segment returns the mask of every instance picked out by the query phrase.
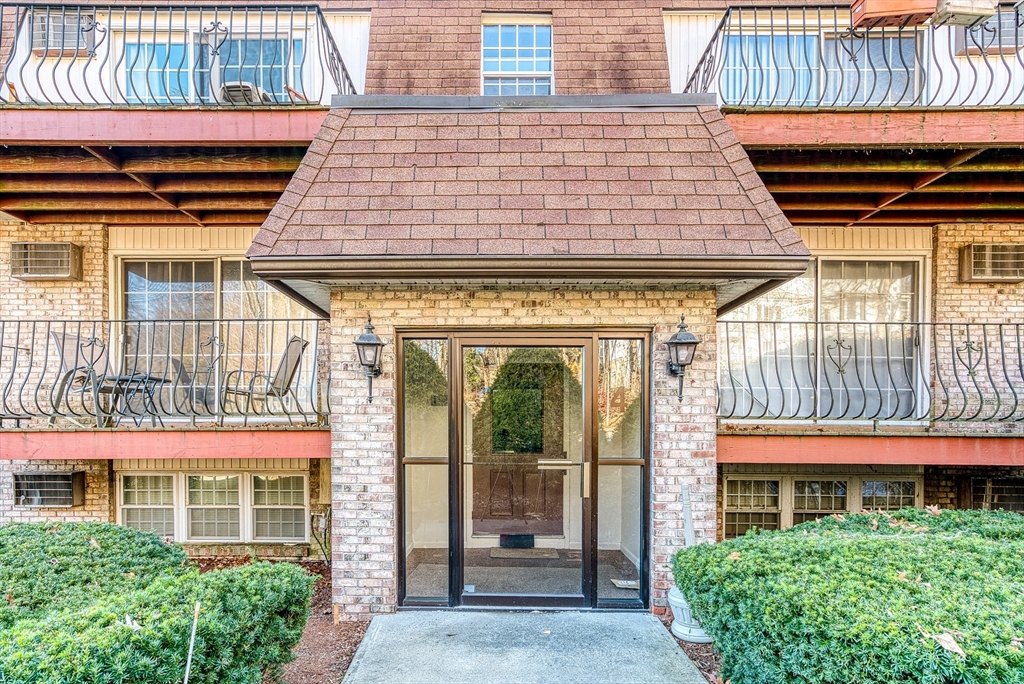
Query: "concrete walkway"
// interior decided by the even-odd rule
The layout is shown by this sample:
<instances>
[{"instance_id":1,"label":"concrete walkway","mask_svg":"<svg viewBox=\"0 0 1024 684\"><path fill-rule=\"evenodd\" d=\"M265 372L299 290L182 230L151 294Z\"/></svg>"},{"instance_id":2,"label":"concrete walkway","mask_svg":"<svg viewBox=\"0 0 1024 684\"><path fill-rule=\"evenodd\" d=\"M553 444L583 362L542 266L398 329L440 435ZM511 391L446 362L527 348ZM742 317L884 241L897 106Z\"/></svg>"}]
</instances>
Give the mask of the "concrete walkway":
<instances>
[{"instance_id":1,"label":"concrete walkway","mask_svg":"<svg viewBox=\"0 0 1024 684\"><path fill-rule=\"evenodd\" d=\"M468 682L475 684L506 683L580 683L707 684L659 620L649 613L409 611L374 618L342 684L450 684Z\"/></svg>"}]
</instances>

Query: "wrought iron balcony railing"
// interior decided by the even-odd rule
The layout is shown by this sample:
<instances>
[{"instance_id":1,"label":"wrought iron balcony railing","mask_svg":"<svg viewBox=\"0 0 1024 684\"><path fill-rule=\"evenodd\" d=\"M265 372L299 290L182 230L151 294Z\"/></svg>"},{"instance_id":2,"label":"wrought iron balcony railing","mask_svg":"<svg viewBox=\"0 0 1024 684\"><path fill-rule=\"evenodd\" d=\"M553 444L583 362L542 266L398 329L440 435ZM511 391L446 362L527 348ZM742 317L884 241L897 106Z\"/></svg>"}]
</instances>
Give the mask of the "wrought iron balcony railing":
<instances>
[{"instance_id":1,"label":"wrought iron balcony railing","mask_svg":"<svg viewBox=\"0 0 1024 684\"><path fill-rule=\"evenodd\" d=\"M179 320L55 322L45 321L0 321L0 427L111 427L148 424L166 426L279 424L316 425L326 422L329 371L326 320Z\"/></svg>"},{"instance_id":2,"label":"wrought iron balcony railing","mask_svg":"<svg viewBox=\"0 0 1024 684\"><path fill-rule=\"evenodd\" d=\"M1024 324L834 323L719 322L719 417L725 419L785 420L820 420L1024 423Z\"/></svg>"},{"instance_id":3,"label":"wrought iron balcony railing","mask_svg":"<svg viewBox=\"0 0 1024 684\"><path fill-rule=\"evenodd\" d=\"M329 105L331 94L354 94L355 88L319 6L224 5L167 6L141 5L57 5L0 2L0 106L67 106L102 105L124 107L288 107Z\"/></svg>"},{"instance_id":4,"label":"wrought iron balcony railing","mask_svg":"<svg viewBox=\"0 0 1024 684\"><path fill-rule=\"evenodd\" d=\"M733 8L727 11L684 89L690 93L717 93L723 105L745 108L865 108L1021 106L1024 102L1024 6L1001 5L995 17L970 27L929 25L917 27L853 28L848 7L785 7Z\"/></svg>"}]
</instances>

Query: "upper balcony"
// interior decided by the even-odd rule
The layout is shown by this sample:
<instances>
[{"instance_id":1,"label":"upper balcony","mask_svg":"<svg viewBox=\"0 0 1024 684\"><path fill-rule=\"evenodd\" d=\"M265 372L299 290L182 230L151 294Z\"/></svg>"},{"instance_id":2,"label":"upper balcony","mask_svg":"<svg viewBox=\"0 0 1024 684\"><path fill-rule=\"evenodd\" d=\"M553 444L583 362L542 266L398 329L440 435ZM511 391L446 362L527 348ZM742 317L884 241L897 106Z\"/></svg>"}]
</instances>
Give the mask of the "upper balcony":
<instances>
[{"instance_id":1,"label":"upper balcony","mask_svg":"<svg viewBox=\"0 0 1024 684\"><path fill-rule=\"evenodd\" d=\"M270 319L212 320L0 321L0 428L38 429L115 428L120 427L205 428L252 426L275 427L324 427L330 410L327 403L329 371L328 322L314 319ZM191 295L171 292L172 301Z\"/></svg>"},{"instance_id":2,"label":"upper balcony","mask_svg":"<svg viewBox=\"0 0 1024 684\"><path fill-rule=\"evenodd\" d=\"M688 81L685 93L717 93L724 107L740 110L819 109L879 109L1020 107L1024 103L1024 7L1003 4L994 17L969 27L934 25L875 28L854 28L848 7L736 7L727 11Z\"/></svg>"},{"instance_id":3,"label":"upper balcony","mask_svg":"<svg viewBox=\"0 0 1024 684\"><path fill-rule=\"evenodd\" d=\"M0 107L8 107L225 108L324 107L334 93L351 94L356 90L319 6L230 5L173 6L131 5L54 5L0 2Z\"/></svg>"}]
</instances>

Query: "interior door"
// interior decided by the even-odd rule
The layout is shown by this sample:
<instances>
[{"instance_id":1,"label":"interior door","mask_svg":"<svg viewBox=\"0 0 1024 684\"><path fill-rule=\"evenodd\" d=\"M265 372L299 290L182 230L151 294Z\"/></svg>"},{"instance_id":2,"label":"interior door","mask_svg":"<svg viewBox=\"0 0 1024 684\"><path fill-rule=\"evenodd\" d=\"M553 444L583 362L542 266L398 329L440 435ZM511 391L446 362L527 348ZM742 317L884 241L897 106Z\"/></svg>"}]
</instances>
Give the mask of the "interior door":
<instances>
[{"instance_id":1,"label":"interior door","mask_svg":"<svg viewBox=\"0 0 1024 684\"><path fill-rule=\"evenodd\" d=\"M590 498L589 417L586 379L591 351L591 341L540 340L505 343L467 340L461 345L463 524L463 603L486 602L484 597L518 597L507 602L527 605L534 596L540 604L552 605L554 596L583 605L587 587L585 568L589 568Z\"/></svg>"}]
</instances>

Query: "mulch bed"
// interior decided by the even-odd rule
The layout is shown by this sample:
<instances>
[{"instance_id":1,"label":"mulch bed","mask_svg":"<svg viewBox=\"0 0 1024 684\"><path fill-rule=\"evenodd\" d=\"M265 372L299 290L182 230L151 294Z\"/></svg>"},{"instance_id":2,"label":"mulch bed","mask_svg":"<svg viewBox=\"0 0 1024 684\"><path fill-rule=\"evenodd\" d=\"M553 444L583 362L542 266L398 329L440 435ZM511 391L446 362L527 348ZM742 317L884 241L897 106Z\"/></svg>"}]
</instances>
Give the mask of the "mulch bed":
<instances>
[{"instance_id":1,"label":"mulch bed","mask_svg":"<svg viewBox=\"0 0 1024 684\"><path fill-rule=\"evenodd\" d=\"M309 619L299 643L293 650L296 659L284 666L283 672L279 678L266 680L265 684L339 684L344 676L369 624L368 622L344 622L334 625L333 614L330 568L326 563L319 561L301 561L301 565L311 574L319 576L314 588ZM221 557L193 559L201 571L230 568L250 563L249 557Z\"/></svg>"},{"instance_id":2,"label":"mulch bed","mask_svg":"<svg viewBox=\"0 0 1024 684\"><path fill-rule=\"evenodd\" d=\"M721 665L721 657L715 650L712 644L697 644L683 641L672 635L683 650L704 677L711 684L729 684L719 677ZM659 616L669 630L672 620L671 610Z\"/></svg>"}]
</instances>

